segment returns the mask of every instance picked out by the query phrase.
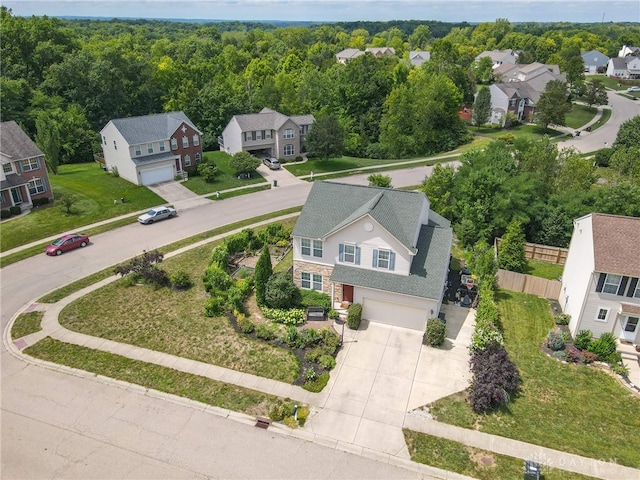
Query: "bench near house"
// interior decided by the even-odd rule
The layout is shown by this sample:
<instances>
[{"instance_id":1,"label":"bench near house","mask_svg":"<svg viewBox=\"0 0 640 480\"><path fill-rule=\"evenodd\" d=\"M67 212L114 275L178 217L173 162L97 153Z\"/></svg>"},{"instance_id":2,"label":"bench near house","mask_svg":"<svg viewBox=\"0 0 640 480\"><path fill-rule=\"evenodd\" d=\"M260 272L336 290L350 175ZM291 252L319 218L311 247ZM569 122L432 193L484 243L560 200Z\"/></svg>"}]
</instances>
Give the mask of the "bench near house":
<instances>
[{"instance_id":1,"label":"bench near house","mask_svg":"<svg viewBox=\"0 0 640 480\"><path fill-rule=\"evenodd\" d=\"M429 201L423 193L321 181L315 181L293 232L294 263L293 268L294 282L301 288L321 291L329 295L336 306L345 303L358 303L363 305L362 319L423 331L429 318L437 317L440 311L447 278L452 240L452 231L449 221L429 209Z\"/></svg>"}]
</instances>

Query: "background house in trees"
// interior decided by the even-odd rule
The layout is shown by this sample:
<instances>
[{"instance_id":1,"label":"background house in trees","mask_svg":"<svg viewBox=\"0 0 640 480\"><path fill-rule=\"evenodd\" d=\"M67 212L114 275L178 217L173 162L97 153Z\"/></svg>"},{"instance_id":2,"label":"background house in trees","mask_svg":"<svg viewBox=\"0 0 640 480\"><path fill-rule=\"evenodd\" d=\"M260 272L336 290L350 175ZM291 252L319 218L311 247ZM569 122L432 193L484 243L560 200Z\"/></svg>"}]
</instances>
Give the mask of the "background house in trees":
<instances>
[{"instance_id":1,"label":"background house in trees","mask_svg":"<svg viewBox=\"0 0 640 480\"><path fill-rule=\"evenodd\" d=\"M506 63L511 64L516 64L517 62L518 54L514 50L509 49L505 50L490 50L484 51L475 57L475 61L477 62L484 57L488 57L492 59L494 69Z\"/></svg>"},{"instance_id":2,"label":"background house in trees","mask_svg":"<svg viewBox=\"0 0 640 480\"><path fill-rule=\"evenodd\" d=\"M364 51L353 48L348 48L341 51L336 54L336 58L337 62L345 65L354 59L365 54Z\"/></svg>"},{"instance_id":3,"label":"background house in trees","mask_svg":"<svg viewBox=\"0 0 640 480\"><path fill-rule=\"evenodd\" d=\"M362 317L367 320L424 331L427 319L438 315L443 297L448 270L452 238L451 223L431 210L429 201L423 193L319 181L314 184L293 231L294 264L293 269L294 282L301 288L321 291L330 295L335 303L360 303L363 307Z\"/></svg>"},{"instance_id":4,"label":"background house in trees","mask_svg":"<svg viewBox=\"0 0 640 480\"><path fill-rule=\"evenodd\" d=\"M635 56L636 56L640 55L640 46L631 46L623 45L621 49L618 54L618 57Z\"/></svg>"},{"instance_id":5,"label":"background house in trees","mask_svg":"<svg viewBox=\"0 0 640 480\"><path fill-rule=\"evenodd\" d=\"M419 66L426 62L430 60L430 52L424 51L410 51L409 60L412 66Z\"/></svg>"},{"instance_id":6,"label":"background house in trees","mask_svg":"<svg viewBox=\"0 0 640 480\"><path fill-rule=\"evenodd\" d=\"M101 131L101 142L106 166L109 170L116 168L119 176L137 185L150 185L173 180L178 175L195 168L202 157L201 133L182 111L110 120Z\"/></svg>"},{"instance_id":7,"label":"background house in trees","mask_svg":"<svg viewBox=\"0 0 640 480\"><path fill-rule=\"evenodd\" d=\"M585 68L585 72L592 74L600 73L604 73L606 71L610 58L597 50L592 50L590 51L582 52L581 55Z\"/></svg>"},{"instance_id":8,"label":"background house in trees","mask_svg":"<svg viewBox=\"0 0 640 480\"><path fill-rule=\"evenodd\" d=\"M365 49L365 52L371 53L372 55L376 57L391 56L395 55L395 49L391 47L370 47Z\"/></svg>"},{"instance_id":9,"label":"background house in trees","mask_svg":"<svg viewBox=\"0 0 640 480\"><path fill-rule=\"evenodd\" d=\"M640 57L634 56L621 57L615 57L610 59L607 68L606 75L609 77L625 79L636 79L640 78Z\"/></svg>"},{"instance_id":10,"label":"background house in trees","mask_svg":"<svg viewBox=\"0 0 640 480\"><path fill-rule=\"evenodd\" d=\"M569 327L573 336L581 330L591 330L596 338L609 331L619 338L636 344L640 343L640 329L638 325L640 317L640 257L637 251L637 239L640 232L640 218L592 213L574 221L574 229L562 278L562 288L558 300L564 312L571 315Z\"/></svg>"},{"instance_id":11,"label":"background house in trees","mask_svg":"<svg viewBox=\"0 0 640 480\"><path fill-rule=\"evenodd\" d=\"M290 160L302 154L305 137L315 121L314 115L288 116L264 107L260 113L254 114L234 115L223 131L222 136L218 138L220 149L232 155L241 151L247 151L257 155L288 159Z\"/></svg>"},{"instance_id":12,"label":"background house in trees","mask_svg":"<svg viewBox=\"0 0 640 480\"><path fill-rule=\"evenodd\" d=\"M44 154L14 120L0 123L0 162L2 166L2 172L0 172L0 186L1 208L6 210L16 205L24 211L32 208L37 200L44 198L53 199L53 194L50 184Z\"/></svg>"}]
</instances>

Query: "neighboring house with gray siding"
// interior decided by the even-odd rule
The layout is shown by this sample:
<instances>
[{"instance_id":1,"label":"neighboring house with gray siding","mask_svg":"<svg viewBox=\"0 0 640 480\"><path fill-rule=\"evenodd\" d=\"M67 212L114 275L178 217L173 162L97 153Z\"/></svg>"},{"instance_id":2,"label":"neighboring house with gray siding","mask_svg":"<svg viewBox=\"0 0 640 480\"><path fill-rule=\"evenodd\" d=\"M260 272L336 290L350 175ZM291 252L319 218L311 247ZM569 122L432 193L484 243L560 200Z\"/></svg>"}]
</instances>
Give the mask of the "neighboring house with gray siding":
<instances>
[{"instance_id":1,"label":"neighboring house with gray siding","mask_svg":"<svg viewBox=\"0 0 640 480\"><path fill-rule=\"evenodd\" d=\"M260 113L254 114L234 115L227 125L218 139L220 150L224 151L231 155L241 151L245 151L258 155L292 160L302 155L305 137L315 121L314 115L288 116L264 107Z\"/></svg>"},{"instance_id":2,"label":"neighboring house with gray siding","mask_svg":"<svg viewBox=\"0 0 640 480\"><path fill-rule=\"evenodd\" d=\"M15 121L0 122L0 161L2 168L0 175L0 196L2 209L8 209L19 206L22 211L31 209L34 205L34 201L44 198L53 199L53 194L50 184L44 154Z\"/></svg>"},{"instance_id":3,"label":"neighboring house with gray siding","mask_svg":"<svg viewBox=\"0 0 640 480\"><path fill-rule=\"evenodd\" d=\"M150 185L174 180L177 175L181 175L196 168L202 157L201 133L182 111L110 120L101 131L101 141L106 168L112 171L116 169L119 176L137 185Z\"/></svg>"},{"instance_id":4,"label":"neighboring house with gray siding","mask_svg":"<svg viewBox=\"0 0 640 480\"><path fill-rule=\"evenodd\" d=\"M574 337L581 330L590 330L596 338L605 333L610 333L623 340L636 344L640 343L640 259L637 246L640 235L640 218L593 213L574 220L574 229L562 278L562 287L558 301L564 313L568 313L571 317L569 328Z\"/></svg>"},{"instance_id":5,"label":"neighboring house with gray siding","mask_svg":"<svg viewBox=\"0 0 640 480\"><path fill-rule=\"evenodd\" d=\"M640 57L633 56L622 57L615 57L610 59L607 68L606 75L610 77L626 79L636 79L640 78Z\"/></svg>"},{"instance_id":6,"label":"neighboring house with gray siding","mask_svg":"<svg viewBox=\"0 0 640 480\"><path fill-rule=\"evenodd\" d=\"M320 181L316 181L313 186L293 231L294 264L293 269L294 282L301 288L322 291L330 296L335 304L358 303L363 305L363 319L423 331L429 318L437 317L442 303L449 266L452 237L451 223L431 210L429 201L423 193Z\"/></svg>"},{"instance_id":7,"label":"neighboring house with gray siding","mask_svg":"<svg viewBox=\"0 0 640 480\"><path fill-rule=\"evenodd\" d=\"M595 50L583 52L581 54L585 68L585 72L592 74L601 73L605 72L609 62L610 58L604 54L599 51Z\"/></svg>"}]
</instances>

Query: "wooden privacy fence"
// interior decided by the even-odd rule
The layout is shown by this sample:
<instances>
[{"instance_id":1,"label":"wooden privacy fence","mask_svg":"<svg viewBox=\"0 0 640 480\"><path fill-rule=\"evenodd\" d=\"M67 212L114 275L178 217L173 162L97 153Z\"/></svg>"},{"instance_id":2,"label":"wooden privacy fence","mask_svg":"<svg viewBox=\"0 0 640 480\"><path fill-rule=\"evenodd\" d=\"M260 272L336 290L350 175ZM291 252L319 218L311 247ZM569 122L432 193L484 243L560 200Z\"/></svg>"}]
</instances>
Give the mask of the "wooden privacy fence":
<instances>
[{"instance_id":1,"label":"wooden privacy fence","mask_svg":"<svg viewBox=\"0 0 640 480\"><path fill-rule=\"evenodd\" d=\"M549 280L525 274L498 269L498 286L504 289L536 295L536 296L551 299L558 299L561 289L561 283L556 280Z\"/></svg>"},{"instance_id":2,"label":"wooden privacy fence","mask_svg":"<svg viewBox=\"0 0 640 480\"><path fill-rule=\"evenodd\" d=\"M530 259L544 261L557 264L564 265L567 257L568 249L559 247L530 243L525 243L525 258ZM496 238L496 247L500 248L499 245L502 240L501 238Z\"/></svg>"}]
</instances>

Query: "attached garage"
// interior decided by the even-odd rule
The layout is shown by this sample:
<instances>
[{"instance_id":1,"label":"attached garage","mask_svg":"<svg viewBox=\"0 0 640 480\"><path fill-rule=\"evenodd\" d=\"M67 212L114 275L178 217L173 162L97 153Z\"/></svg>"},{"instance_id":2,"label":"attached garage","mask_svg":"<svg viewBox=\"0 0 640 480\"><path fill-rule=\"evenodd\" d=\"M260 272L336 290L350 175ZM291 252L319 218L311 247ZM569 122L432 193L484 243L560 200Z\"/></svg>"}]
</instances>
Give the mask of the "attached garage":
<instances>
[{"instance_id":1,"label":"attached garage","mask_svg":"<svg viewBox=\"0 0 640 480\"><path fill-rule=\"evenodd\" d=\"M141 185L151 185L164 182L170 181L174 179L174 175L173 166L171 164L162 166L150 168L140 169Z\"/></svg>"},{"instance_id":2,"label":"attached garage","mask_svg":"<svg viewBox=\"0 0 640 480\"><path fill-rule=\"evenodd\" d=\"M370 321L397 326L405 328L423 331L425 330L428 314L427 309L403 304L395 303L364 297L362 303L363 307L362 318Z\"/></svg>"}]
</instances>

